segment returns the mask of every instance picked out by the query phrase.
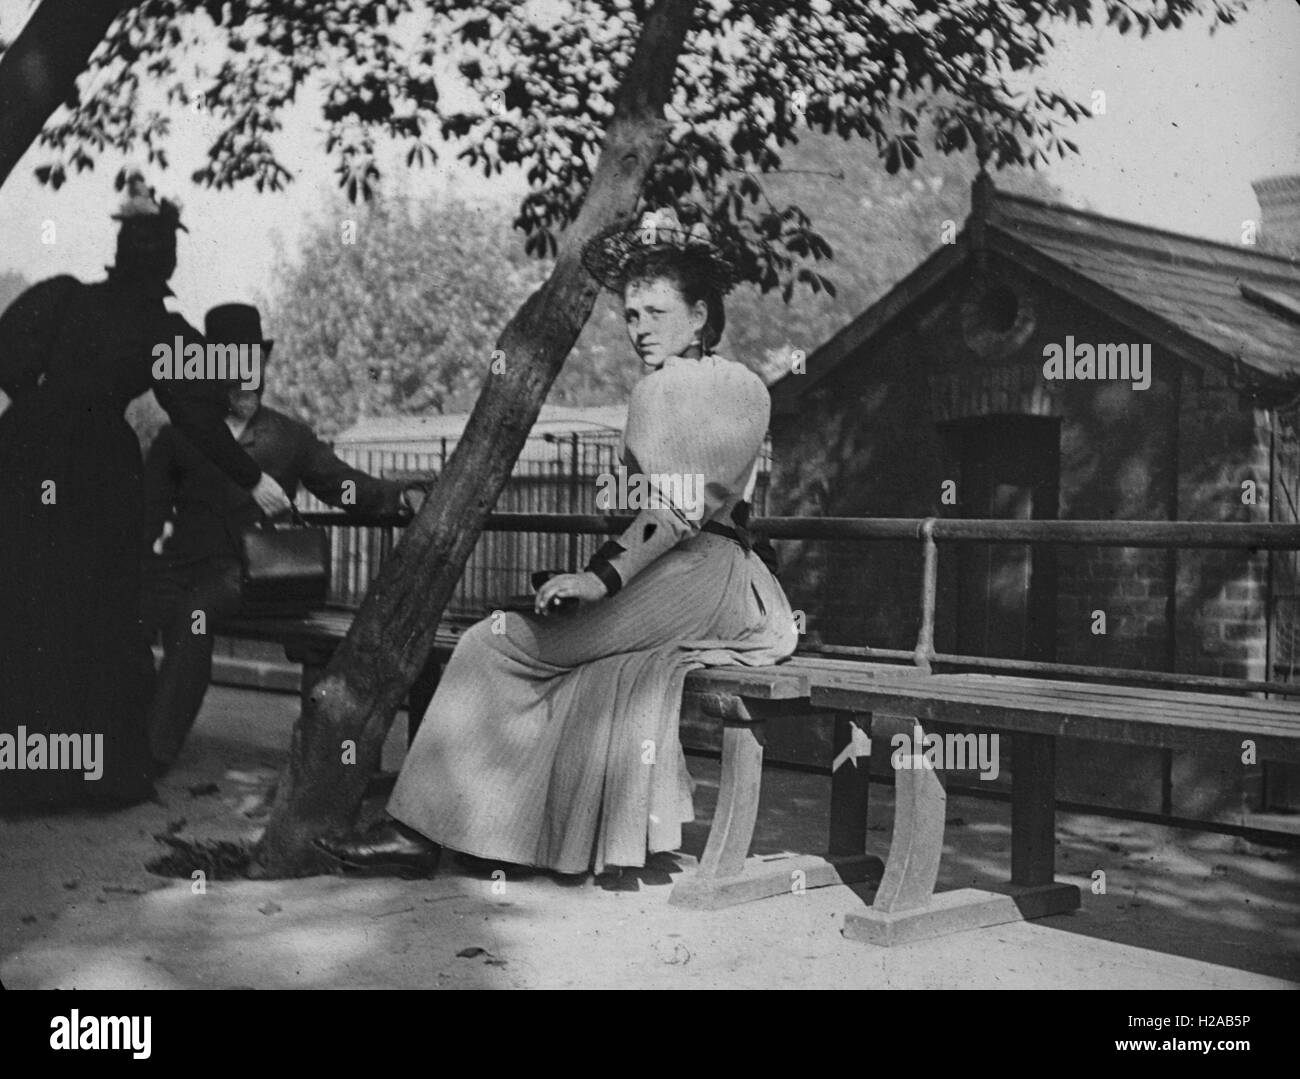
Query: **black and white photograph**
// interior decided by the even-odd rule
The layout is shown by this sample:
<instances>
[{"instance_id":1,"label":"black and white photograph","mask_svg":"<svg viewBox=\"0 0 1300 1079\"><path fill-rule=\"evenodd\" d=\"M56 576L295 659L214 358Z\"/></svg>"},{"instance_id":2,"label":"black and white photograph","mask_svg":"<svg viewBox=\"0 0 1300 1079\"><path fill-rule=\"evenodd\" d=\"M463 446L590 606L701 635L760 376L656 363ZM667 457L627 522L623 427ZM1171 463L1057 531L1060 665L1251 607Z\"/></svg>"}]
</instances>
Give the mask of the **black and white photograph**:
<instances>
[{"instance_id":1,"label":"black and white photograph","mask_svg":"<svg viewBox=\"0 0 1300 1079\"><path fill-rule=\"evenodd\" d=\"M1300 2L1261 0L0 0L0 985L78 993L28 996L11 1028L43 1055L182 1061L200 1034L163 990L1039 990L1100 993L1027 1002L1053 1020L1034 1035L1109 1056L1249 1056L1286 1033L1263 990L1300 989ZM1007 1023L999 997L962 998L955 1023ZM909 995L877 1014L889 1026L925 1005ZM244 1036L281 1029L259 1008ZM965 1055L940 1035L934 1059Z\"/></svg>"}]
</instances>

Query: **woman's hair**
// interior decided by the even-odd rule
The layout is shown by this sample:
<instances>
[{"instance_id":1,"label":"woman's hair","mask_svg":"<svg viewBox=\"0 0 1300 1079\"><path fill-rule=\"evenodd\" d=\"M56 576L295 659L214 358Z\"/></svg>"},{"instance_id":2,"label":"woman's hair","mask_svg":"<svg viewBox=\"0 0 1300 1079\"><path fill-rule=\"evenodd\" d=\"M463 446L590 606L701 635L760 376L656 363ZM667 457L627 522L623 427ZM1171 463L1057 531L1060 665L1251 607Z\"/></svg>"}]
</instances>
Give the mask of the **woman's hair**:
<instances>
[{"instance_id":1,"label":"woman's hair","mask_svg":"<svg viewBox=\"0 0 1300 1079\"><path fill-rule=\"evenodd\" d=\"M667 280L675 286L689 307L702 300L706 307L706 320L701 332L701 343L705 352L710 352L720 340L725 326L725 313L722 296L723 292L716 279L716 270L708 253L694 253L690 249L653 247L643 252L634 252L629 258L623 273L623 292L631 284Z\"/></svg>"}]
</instances>

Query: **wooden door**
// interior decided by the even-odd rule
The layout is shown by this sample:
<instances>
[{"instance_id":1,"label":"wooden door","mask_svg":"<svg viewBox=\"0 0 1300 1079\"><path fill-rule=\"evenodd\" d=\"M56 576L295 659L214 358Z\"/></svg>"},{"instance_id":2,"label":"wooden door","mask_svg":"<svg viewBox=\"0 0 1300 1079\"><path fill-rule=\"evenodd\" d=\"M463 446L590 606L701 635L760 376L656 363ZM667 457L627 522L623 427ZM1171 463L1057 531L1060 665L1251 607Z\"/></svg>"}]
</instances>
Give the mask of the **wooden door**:
<instances>
[{"instance_id":1,"label":"wooden door","mask_svg":"<svg viewBox=\"0 0 1300 1079\"><path fill-rule=\"evenodd\" d=\"M1048 661L1055 659L1056 573L1054 549L1046 546L964 543L957 546L958 565L956 650L963 654ZM946 431L954 457L960 464L958 499L960 516L968 518L1055 519L1058 514L1060 468L1059 421L1051 418L1000 416L957 422Z\"/></svg>"}]
</instances>

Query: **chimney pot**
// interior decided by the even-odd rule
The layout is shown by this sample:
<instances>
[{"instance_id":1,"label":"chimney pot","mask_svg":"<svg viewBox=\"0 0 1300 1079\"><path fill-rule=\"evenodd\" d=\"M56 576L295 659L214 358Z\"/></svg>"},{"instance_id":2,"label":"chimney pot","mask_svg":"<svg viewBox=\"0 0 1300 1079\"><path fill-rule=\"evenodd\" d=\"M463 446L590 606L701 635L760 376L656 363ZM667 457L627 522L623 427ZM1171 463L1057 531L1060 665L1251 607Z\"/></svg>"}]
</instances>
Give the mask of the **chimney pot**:
<instances>
[{"instance_id":1,"label":"chimney pot","mask_svg":"<svg viewBox=\"0 0 1300 1079\"><path fill-rule=\"evenodd\" d=\"M1264 250L1291 256L1300 255L1300 175L1293 174L1262 178L1251 182L1261 208L1260 232L1261 246Z\"/></svg>"}]
</instances>

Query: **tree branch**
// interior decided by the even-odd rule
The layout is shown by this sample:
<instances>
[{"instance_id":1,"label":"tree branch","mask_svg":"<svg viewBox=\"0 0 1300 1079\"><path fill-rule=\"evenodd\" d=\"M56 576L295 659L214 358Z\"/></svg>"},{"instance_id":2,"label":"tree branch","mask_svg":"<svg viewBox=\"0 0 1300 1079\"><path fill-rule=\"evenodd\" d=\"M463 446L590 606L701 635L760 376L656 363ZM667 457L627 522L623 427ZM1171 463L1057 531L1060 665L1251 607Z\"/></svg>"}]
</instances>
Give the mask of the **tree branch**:
<instances>
[{"instance_id":1,"label":"tree branch","mask_svg":"<svg viewBox=\"0 0 1300 1079\"><path fill-rule=\"evenodd\" d=\"M0 186L39 135L45 123L63 101L70 96L95 47L103 41L114 19L123 11L135 5L139 0L43 0L10 48L0 58Z\"/></svg>"}]
</instances>

